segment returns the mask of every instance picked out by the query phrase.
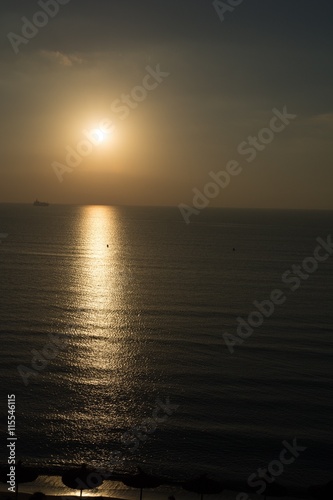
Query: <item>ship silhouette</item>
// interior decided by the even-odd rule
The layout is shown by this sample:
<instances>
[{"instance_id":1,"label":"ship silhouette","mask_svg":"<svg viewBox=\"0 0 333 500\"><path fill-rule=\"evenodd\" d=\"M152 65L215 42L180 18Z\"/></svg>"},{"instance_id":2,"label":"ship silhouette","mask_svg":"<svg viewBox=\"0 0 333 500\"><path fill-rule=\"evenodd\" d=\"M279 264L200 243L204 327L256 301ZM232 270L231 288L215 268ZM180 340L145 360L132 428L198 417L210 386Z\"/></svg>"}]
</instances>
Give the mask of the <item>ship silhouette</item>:
<instances>
[{"instance_id":1,"label":"ship silhouette","mask_svg":"<svg viewBox=\"0 0 333 500\"><path fill-rule=\"evenodd\" d=\"M47 202L40 202L36 197L36 199L33 204L35 206L41 206L46 207L44 206L49 206L49 203Z\"/></svg>"}]
</instances>

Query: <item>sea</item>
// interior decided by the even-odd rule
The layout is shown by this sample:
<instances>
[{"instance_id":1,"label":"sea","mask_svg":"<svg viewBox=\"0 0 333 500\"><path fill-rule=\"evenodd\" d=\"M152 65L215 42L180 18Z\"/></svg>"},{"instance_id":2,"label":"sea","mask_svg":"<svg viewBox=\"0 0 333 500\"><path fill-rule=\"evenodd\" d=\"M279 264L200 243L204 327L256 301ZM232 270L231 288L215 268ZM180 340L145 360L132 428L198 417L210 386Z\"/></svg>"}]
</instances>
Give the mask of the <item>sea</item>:
<instances>
[{"instance_id":1,"label":"sea","mask_svg":"<svg viewBox=\"0 0 333 500\"><path fill-rule=\"evenodd\" d=\"M8 463L7 396L15 395L15 453L26 465L59 470L84 463L120 472L135 472L138 465L148 472L183 481L202 473L215 478L246 479L262 468L279 471L277 480L298 485L327 482L332 479L333 459L333 363L333 252L329 247L333 230L333 211L204 209L186 224L178 208L50 205L44 208L26 204L0 204L0 246L1 434L0 463ZM284 455L295 459L280 467L282 451L296 445L298 451Z\"/></svg>"}]
</instances>

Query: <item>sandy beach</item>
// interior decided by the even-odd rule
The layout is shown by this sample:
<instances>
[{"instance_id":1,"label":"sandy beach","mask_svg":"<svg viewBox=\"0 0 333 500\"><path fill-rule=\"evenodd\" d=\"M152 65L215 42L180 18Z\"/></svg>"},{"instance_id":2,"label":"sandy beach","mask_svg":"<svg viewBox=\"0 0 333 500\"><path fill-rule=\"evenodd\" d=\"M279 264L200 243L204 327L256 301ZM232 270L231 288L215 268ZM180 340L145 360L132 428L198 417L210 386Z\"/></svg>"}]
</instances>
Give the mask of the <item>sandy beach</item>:
<instances>
[{"instance_id":1,"label":"sandy beach","mask_svg":"<svg viewBox=\"0 0 333 500\"><path fill-rule=\"evenodd\" d=\"M19 485L19 492L18 496L19 500L28 500L33 493L37 492L41 492L46 495L48 500L56 500L60 497L79 497L81 492L64 487L60 476L40 476L36 481ZM122 482L106 480L99 488L91 490L84 490L82 496L87 500L91 499L93 500L98 497L110 500L139 500L140 489L126 487ZM168 496L174 496L176 500L196 500L200 499L200 495L186 491L178 484L173 485L162 485L157 488L143 490L143 500L168 500ZM256 500L263 499L263 495L243 493L243 497L239 496L242 490L237 491L225 489L220 494L204 495L204 498L211 500L242 500L246 500L245 494L250 499ZM282 498L286 500L296 498L311 498L308 494L306 488L288 486L288 490L291 494ZM8 493L6 484L0 484L0 500L4 500L7 498L14 498L14 493Z\"/></svg>"}]
</instances>

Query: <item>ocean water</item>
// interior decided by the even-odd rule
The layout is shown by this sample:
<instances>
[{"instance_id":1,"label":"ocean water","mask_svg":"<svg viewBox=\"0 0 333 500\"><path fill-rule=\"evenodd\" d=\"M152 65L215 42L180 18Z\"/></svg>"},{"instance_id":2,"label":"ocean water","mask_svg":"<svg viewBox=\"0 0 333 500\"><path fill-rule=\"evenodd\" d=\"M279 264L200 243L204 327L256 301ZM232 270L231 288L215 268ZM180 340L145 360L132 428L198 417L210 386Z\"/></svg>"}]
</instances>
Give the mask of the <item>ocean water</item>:
<instances>
[{"instance_id":1,"label":"ocean water","mask_svg":"<svg viewBox=\"0 0 333 500\"><path fill-rule=\"evenodd\" d=\"M205 471L212 476L244 479L280 456L284 441L306 447L290 466L286 464L279 480L299 484L331 480L333 447L332 427L333 281L333 255L318 264L318 268L300 280L298 289L291 292L291 284L283 281L283 274L313 255L319 237L326 241L333 229L333 212L230 210L205 210L187 226L176 208L125 208L102 206L60 206L0 205L0 233L9 234L0 240L1 438L0 463L7 463L7 394L16 394L17 457L29 464L56 468L83 463L133 472L138 463L147 471L162 473L173 478L186 478ZM274 289L280 289L285 301L230 353L225 341L225 333L237 335L237 317L247 318L255 309L253 302L267 300Z\"/></svg>"}]
</instances>

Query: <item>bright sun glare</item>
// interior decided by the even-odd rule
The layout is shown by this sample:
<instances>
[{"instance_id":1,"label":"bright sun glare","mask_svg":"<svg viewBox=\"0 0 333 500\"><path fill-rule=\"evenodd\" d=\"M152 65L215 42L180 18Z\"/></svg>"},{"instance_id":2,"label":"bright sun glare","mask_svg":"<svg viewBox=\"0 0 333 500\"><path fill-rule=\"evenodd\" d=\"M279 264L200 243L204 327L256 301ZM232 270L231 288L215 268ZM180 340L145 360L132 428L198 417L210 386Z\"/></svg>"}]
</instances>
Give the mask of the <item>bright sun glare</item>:
<instances>
[{"instance_id":1,"label":"bright sun glare","mask_svg":"<svg viewBox=\"0 0 333 500\"><path fill-rule=\"evenodd\" d=\"M103 142L106 138L106 135L101 129L97 128L92 131L92 132L96 137L99 143Z\"/></svg>"},{"instance_id":2,"label":"bright sun glare","mask_svg":"<svg viewBox=\"0 0 333 500\"><path fill-rule=\"evenodd\" d=\"M115 127L110 125L105 119L99 126L83 130L84 136L88 139L90 143L96 146L102 145L103 143L107 143L111 142L112 143L115 137Z\"/></svg>"}]
</instances>

